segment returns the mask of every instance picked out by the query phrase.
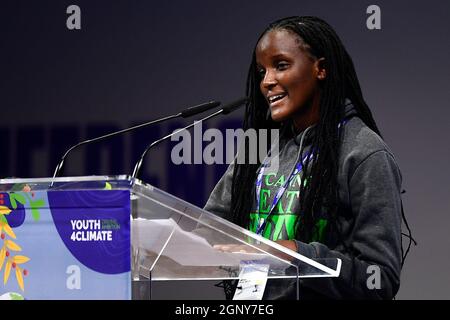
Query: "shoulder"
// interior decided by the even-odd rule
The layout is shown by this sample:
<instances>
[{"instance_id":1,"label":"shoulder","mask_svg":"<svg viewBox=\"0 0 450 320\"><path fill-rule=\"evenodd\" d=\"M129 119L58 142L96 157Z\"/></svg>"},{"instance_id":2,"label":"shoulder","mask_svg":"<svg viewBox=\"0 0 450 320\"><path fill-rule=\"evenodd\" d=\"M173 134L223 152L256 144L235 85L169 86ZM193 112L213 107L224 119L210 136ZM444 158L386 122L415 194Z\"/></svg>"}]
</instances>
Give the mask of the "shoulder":
<instances>
[{"instance_id":1,"label":"shoulder","mask_svg":"<svg viewBox=\"0 0 450 320\"><path fill-rule=\"evenodd\" d=\"M371 154L379 151L383 151L393 156L392 152L388 146L382 138L365 124L359 117L353 117L347 121L347 123L342 127L343 133L342 137L341 150L341 155L351 154L364 158L371 155Z\"/></svg>"},{"instance_id":2,"label":"shoulder","mask_svg":"<svg viewBox=\"0 0 450 320\"><path fill-rule=\"evenodd\" d=\"M351 175L359 165L371 158L378 157L381 155L391 161L396 165L395 156L383 139L366 125L359 117L352 117L342 128L343 132L340 153L340 166Z\"/></svg>"}]
</instances>

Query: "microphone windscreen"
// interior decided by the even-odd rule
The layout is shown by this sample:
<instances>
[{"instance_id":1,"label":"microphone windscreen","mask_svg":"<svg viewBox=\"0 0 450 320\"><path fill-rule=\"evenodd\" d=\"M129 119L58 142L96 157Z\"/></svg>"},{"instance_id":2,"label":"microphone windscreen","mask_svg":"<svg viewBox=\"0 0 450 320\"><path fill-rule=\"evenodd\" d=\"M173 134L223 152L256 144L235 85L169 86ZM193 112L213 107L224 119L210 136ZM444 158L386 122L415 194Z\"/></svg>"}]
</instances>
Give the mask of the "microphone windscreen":
<instances>
[{"instance_id":1,"label":"microphone windscreen","mask_svg":"<svg viewBox=\"0 0 450 320\"><path fill-rule=\"evenodd\" d=\"M204 112L213 108L218 107L221 103L217 101L211 101L195 106L191 107L182 111L181 113L181 117L185 118Z\"/></svg>"},{"instance_id":2,"label":"microphone windscreen","mask_svg":"<svg viewBox=\"0 0 450 320\"><path fill-rule=\"evenodd\" d=\"M223 106L223 111L222 113L226 115L234 111L238 108L244 104L245 104L248 102L248 98L246 97L242 98L241 98L228 104L224 107Z\"/></svg>"}]
</instances>

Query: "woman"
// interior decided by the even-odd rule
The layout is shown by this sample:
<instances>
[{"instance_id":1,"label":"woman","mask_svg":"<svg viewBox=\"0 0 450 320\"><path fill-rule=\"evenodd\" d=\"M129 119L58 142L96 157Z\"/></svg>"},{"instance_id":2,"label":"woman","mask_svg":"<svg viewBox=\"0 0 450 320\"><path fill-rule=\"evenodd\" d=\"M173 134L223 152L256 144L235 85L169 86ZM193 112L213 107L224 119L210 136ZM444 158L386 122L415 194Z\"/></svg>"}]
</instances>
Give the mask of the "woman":
<instances>
[{"instance_id":1,"label":"woman","mask_svg":"<svg viewBox=\"0 0 450 320\"><path fill-rule=\"evenodd\" d=\"M254 51L247 82L247 93L249 97L244 120L243 129L280 128L279 153L265 158L280 161L277 172L267 172L265 164L231 164L211 194L205 209L264 236L309 258L340 258L342 262L341 275L337 278L301 280L300 298L371 298L392 299L399 288L402 259L401 232L402 214L401 195L401 174L392 153L384 142L371 113L364 100L351 58L331 26L317 17L289 17L274 22L260 36ZM281 284L268 286L265 298L290 298L294 291ZM370 270L380 270L380 285L367 286Z\"/></svg>"}]
</instances>

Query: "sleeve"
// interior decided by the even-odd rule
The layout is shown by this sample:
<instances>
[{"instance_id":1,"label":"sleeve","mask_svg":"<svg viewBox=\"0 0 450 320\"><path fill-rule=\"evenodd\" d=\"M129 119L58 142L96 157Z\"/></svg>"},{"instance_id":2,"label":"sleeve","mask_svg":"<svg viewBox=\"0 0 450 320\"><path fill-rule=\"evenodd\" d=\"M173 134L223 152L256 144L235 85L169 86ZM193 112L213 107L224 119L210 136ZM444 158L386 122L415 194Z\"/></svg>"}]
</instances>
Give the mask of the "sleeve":
<instances>
[{"instance_id":1,"label":"sleeve","mask_svg":"<svg viewBox=\"0 0 450 320\"><path fill-rule=\"evenodd\" d=\"M211 194L204 208L205 210L215 214L220 217L225 218L228 214L231 208L231 192L233 175L234 167L234 160L229 166L224 174L216 185Z\"/></svg>"},{"instance_id":2,"label":"sleeve","mask_svg":"<svg viewBox=\"0 0 450 320\"><path fill-rule=\"evenodd\" d=\"M338 258L342 260L341 272L338 278L330 278L310 279L301 281L302 285L334 299L392 299L398 291L400 282L401 258L401 174L391 154L383 150L372 153L356 167L349 181L349 195L354 224L346 240L352 254L331 250L323 244L314 242L308 244L297 241L298 252L313 259L328 258Z\"/></svg>"}]
</instances>

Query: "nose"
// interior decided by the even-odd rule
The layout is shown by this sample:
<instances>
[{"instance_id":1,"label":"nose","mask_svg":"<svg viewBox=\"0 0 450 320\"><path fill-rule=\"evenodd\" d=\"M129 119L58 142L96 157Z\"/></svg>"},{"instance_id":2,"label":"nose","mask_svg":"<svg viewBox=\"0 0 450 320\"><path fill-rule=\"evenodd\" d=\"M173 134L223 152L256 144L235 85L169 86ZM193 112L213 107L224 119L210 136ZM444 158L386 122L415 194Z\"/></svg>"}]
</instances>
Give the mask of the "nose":
<instances>
[{"instance_id":1,"label":"nose","mask_svg":"<svg viewBox=\"0 0 450 320\"><path fill-rule=\"evenodd\" d=\"M264 77L261 82L261 89L265 89L268 90L274 87L277 83L276 76L275 78L275 73L270 71L271 70L266 70Z\"/></svg>"}]
</instances>

